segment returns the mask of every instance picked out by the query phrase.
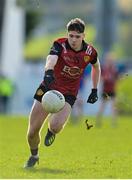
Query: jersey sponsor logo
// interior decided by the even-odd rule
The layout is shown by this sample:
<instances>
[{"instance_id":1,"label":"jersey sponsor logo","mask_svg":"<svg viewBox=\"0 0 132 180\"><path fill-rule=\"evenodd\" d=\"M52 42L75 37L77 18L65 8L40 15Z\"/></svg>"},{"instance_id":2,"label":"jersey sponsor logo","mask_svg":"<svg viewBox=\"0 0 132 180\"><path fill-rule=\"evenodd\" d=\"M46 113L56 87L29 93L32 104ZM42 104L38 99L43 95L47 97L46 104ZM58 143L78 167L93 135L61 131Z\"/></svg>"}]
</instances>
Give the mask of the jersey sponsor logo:
<instances>
[{"instance_id":1,"label":"jersey sponsor logo","mask_svg":"<svg viewBox=\"0 0 132 180\"><path fill-rule=\"evenodd\" d=\"M79 64L79 62L81 59L81 57L79 56L64 56L63 58L66 62Z\"/></svg>"},{"instance_id":2,"label":"jersey sponsor logo","mask_svg":"<svg viewBox=\"0 0 132 180\"><path fill-rule=\"evenodd\" d=\"M75 67L70 67L65 65L63 69L63 73L64 72L68 74L72 77L77 77L77 78L82 74L83 70L83 69L78 68L80 67L73 66Z\"/></svg>"},{"instance_id":3,"label":"jersey sponsor logo","mask_svg":"<svg viewBox=\"0 0 132 180\"><path fill-rule=\"evenodd\" d=\"M65 56L63 57L65 61L71 61L71 58L67 56Z\"/></svg>"}]
</instances>

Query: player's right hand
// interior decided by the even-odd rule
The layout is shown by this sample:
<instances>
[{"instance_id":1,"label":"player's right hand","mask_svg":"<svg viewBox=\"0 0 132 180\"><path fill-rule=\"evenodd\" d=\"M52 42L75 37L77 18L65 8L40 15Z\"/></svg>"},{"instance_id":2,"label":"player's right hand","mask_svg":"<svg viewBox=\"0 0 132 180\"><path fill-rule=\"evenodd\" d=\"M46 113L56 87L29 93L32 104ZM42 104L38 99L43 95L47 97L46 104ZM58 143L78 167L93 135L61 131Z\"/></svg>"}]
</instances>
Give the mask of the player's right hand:
<instances>
[{"instance_id":1,"label":"player's right hand","mask_svg":"<svg viewBox=\"0 0 132 180\"><path fill-rule=\"evenodd\" d=\"M45 71L44 81L46 88L49 88L49 85L55 80L54 75L54 71L50 69L50 70Z\"/></svg>"}]
</instances>

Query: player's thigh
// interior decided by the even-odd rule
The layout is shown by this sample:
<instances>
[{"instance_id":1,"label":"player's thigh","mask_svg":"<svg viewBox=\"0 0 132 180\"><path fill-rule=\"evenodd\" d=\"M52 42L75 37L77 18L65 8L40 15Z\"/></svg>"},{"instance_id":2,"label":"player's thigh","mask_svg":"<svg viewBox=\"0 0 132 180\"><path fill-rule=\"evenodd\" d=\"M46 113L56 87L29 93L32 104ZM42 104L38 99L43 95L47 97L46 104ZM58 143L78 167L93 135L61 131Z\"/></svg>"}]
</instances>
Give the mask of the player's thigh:
<instances>
[{"instance_id":1,"label":"player's thigh","mask_svg":"<svg viewBox=\"0 0 132 180\"><path fill-rule=\"evenodd\" d=\"M57 113L51 114L49 118L49 121L51 125L57 125L57 124L61 126L63 126L67 120L71 113L71 105L70 104L66 102L64 108L60 111Z\"/></svg>"},{"instance_id":2,"label":"player's thigh","mask_svg":"<svg viewBox=\"0 0 132 180\"><path fill-rule=\"evenodd\" d=\"M40 129L44 121L48 115L48 113L44 111L44 110L41 103L39 101L35 100L32 107L29 117L29 129L38 130Z\"/></svg>"}]
</instances>

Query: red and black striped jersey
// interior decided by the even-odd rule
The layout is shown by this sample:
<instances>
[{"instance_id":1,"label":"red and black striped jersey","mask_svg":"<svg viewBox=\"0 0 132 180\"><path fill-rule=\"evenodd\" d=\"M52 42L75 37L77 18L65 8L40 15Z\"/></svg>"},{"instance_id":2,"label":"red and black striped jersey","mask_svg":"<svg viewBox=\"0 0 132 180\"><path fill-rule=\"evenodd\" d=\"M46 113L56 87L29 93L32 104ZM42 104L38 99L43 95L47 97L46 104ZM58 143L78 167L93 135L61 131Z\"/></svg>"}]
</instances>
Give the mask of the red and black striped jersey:
<instances>
[{"instance_id":1,"label":"red and black striped jersey","mask_svg":"<svg viewBox=\"0 0 132 180\"><path fill-rule=\"evenodd\" d=\"M67 94L76 96L77 95L80 83L81 76L83 75L84 70L89 63L94 64L97 62L97 52L94 48L94 47L88 44L84 41L82 43L82 49L78 51L73 50L70 46L67 38L62 38L55 41L54 42L49 54L52 55L57 55L58 57L57 63L55 66L54 70L55 82L51 85L50 89L55 89L63 93L63 94Z\"/></svg>"}]
</instances>

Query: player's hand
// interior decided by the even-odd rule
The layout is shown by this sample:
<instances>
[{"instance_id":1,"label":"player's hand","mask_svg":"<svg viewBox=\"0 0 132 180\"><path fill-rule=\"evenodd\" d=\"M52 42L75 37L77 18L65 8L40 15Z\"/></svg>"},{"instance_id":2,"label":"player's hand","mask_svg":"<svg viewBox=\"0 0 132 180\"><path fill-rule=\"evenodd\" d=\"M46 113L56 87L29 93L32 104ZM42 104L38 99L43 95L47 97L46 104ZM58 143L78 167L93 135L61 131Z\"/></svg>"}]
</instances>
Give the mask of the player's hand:
<instances>
[{"instance_id":1,"label":"player's hand","mask_svg":"<svg viewBox=\"0 0 132 180\"><path fill-rule=\"evenodd\" d=\"M49 85L55 80L54 75L54 71L52 70L49 70L45 71L44 81L46 88L49 88Z\"/></svg>"},{"instance_id":2,"label":"player's hand","mask_svg":"<svg viewBox=\"0 0 132 180\"><path fill-rule=\"evenodd\" d=\"M87 103L91 103L92 104L96 102L98 100L97 89L92 89L92 91L88 98Z\"/></svg>"}]
</instances>

